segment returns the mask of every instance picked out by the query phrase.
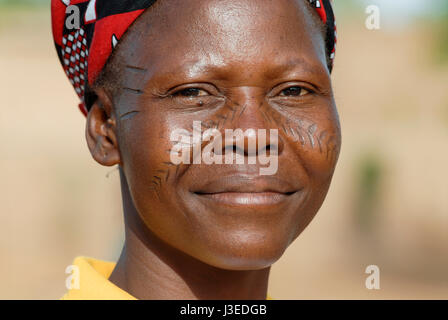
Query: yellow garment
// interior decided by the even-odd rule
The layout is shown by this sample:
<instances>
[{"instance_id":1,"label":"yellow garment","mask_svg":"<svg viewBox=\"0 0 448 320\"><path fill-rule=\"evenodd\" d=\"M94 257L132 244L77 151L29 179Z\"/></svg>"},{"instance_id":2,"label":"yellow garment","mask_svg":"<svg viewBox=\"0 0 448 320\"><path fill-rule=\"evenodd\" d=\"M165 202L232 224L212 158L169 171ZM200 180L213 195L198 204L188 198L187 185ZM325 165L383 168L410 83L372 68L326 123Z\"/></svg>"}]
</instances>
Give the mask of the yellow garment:
<instances>
[{"instance_id":1,"label":"yellow garment","mask_svg":"<svg viewBox=\"0 0 448 320\"><path fill-rule=\"evenodd\" d=\"M79 271L79 289L75 288L70 289L62 298L62 300L135 300L137 299L108 280L115 267L115 262L108 262L85 257L76 257L73 263L74 266L78 267Z\"/></svg>"},{"instance_id":2,"label":"yellow garment","mask_svg":"<svg viewBox=\"0 0 448 320\"><path fill-rule=\"evenodd\" d=\"M79 288L72 288L60 299L64 300L137 300L137 299L108 280L116 264L113 262L108 262L86 257L76 257L73 263L74 266L78 267L79 273ZM271 300L268 294L267 300Z\"/></svg>"}]
</instances>

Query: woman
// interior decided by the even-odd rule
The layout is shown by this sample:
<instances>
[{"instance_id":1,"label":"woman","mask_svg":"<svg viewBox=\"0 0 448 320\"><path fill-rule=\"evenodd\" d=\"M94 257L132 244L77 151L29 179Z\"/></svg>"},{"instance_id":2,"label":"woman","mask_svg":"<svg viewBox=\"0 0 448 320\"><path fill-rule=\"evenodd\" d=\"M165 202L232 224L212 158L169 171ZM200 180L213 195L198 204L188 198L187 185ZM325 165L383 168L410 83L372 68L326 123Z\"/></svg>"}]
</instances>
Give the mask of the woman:
<instances>
[{"instance_id":1,"label":"woman","mask_svg":"<svg viewBox=\"0 0 448 320\"><path fill-rule=\"evenodd\" d=\"M330 75L334 56L335 26L330 1L288 0L234 0L84 1L52 0L53 32L60 59L81 100L80 108L87 115L86 134L88 146L94 159L103 166L119 165L126 234L123 250L117 264L81 257L74 260L80 271L80 287L67 292L64 299L266 299L270 268L313 219L326 196L339 154L341 137L338 117L332 91ZM197 161L197 149L213 151L215 162ZM271 172L262 174L263 158L275 158L276 166ZM81 18L80 28L70 29L70 20L78 9ZM216 161L228 154L244 162ZM173 139L173 131L185 132L180 140ZM244 134L227 137L226 131L231 129ZM180 150L185 151L180 162L172 161ZM200 135L211 128L213 139ZM263 129L272 133L262 138ZM199 129L199 140L193 138Z\"/></svg>"}]
</instances>

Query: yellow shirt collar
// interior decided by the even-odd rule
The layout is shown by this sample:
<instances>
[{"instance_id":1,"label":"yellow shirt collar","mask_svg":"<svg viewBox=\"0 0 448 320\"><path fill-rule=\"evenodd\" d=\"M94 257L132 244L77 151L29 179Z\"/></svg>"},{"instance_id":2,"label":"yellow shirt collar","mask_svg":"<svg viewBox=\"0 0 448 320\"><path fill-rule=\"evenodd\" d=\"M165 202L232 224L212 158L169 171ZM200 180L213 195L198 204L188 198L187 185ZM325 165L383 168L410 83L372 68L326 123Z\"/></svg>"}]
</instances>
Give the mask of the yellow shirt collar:
<instances>
[{"instance_id":1,"label":"yellow shirt collar","mask_svg":"<svg viewBox=\"0 0 448 320\"><path fill-rule=\"evenodd\" d=\"M62 298L62 300L135 300L137 299L108 280L115 267L115 263L93 259L94 258L82 257L76 257L73 264L79 271L79 288L74 287L67 292Z\"/></svg>"},{"instance_id":2,"label":"yellow shirt collar","mask_svg":"<svg viewBox=\"0 0 448 320\"><path fill-rule=\"evenodd\" d=\"M108 280L117 263L109 262L82 256L75 258L73 264L79 273L79 288L74 287L67 292L61 299L64 300L137 300L137 299ZM266 300L272 300L272 298L268 295Z\"/></svg>"}]
</instances>

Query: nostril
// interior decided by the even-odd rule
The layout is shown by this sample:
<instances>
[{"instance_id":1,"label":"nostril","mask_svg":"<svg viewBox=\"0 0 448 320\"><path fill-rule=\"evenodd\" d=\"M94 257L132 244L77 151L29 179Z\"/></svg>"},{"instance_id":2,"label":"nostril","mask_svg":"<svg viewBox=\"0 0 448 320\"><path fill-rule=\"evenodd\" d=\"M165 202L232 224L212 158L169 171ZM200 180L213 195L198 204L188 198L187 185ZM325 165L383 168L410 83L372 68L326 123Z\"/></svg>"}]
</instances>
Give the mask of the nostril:
<instances>
[{"instance_id":1,"label":"nostril","mask_svg":"<svg viewBox=\"0 0 448 320\"><path fill-rule=\"evenodd\" d=\"M226 129L225 138L225 142L222 148L224 154L231 153L247 157L256 157L261 155L266 156L275 156L281 153L283 148L281 139L278 135L278 130L274 129L246 129L246 132L241 129L235 129L238 130L230 134Z\"/></svg>"},{"instance_id":2,"label":"nostril","mask_svg":"<svg viewBox=\"0 0 448 320\"><path fill-rule=\"evenodd\" d=\"M268 157L278 155L279 153L279 149L277 144L269 144L259 149L258 150L257 155L258 157L261 153L262 154Z\"/></svg>"},{"instance_id":3,"label":"nostril","mask_svg":"<svg viewBox=\"0 0 448 320\"><path fill-rule=\"evenodd\" d=\"M271 146L268 144L263 147L258 149L258 154L256 155L265 154L266 156L270 156Z\"/></svg>"},{"instance_id":4,"label":"nostril","mask_svg":"<svg viewBox=\"0 0 448 320\"><path fill-rule=\"evenodd\" d=\"M226 152L229 151L233 153L237 153L237 152L239 149L237 145L235 144L231 144L233 145L229 145L225 146L225 150Z\"/></svg>"}]
</instances>

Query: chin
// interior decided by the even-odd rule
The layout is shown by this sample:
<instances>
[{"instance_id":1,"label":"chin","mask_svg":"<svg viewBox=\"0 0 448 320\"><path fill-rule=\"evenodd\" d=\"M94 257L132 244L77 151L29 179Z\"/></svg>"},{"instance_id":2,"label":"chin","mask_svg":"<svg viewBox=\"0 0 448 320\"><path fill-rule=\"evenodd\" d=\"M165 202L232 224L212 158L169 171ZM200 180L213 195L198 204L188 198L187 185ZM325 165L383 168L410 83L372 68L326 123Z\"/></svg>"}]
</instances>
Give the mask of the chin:
<instances>
[{"instance_id":1,"label":"chin","mask_svg":"<svg viewBox=\"0 0 448 320\"><path fill-rule=\"evenodd\" d=\"M285 233L281 236L273 234L271 229L266 232L241 230L227 233L226 235L220 236L206 242L206 246L201 250L195 254L196 258L208 264L221 269L232 270L257 270L267 268L279 260L289 245L289 237L285 237Z\"/></svg>"}]
</instances>

